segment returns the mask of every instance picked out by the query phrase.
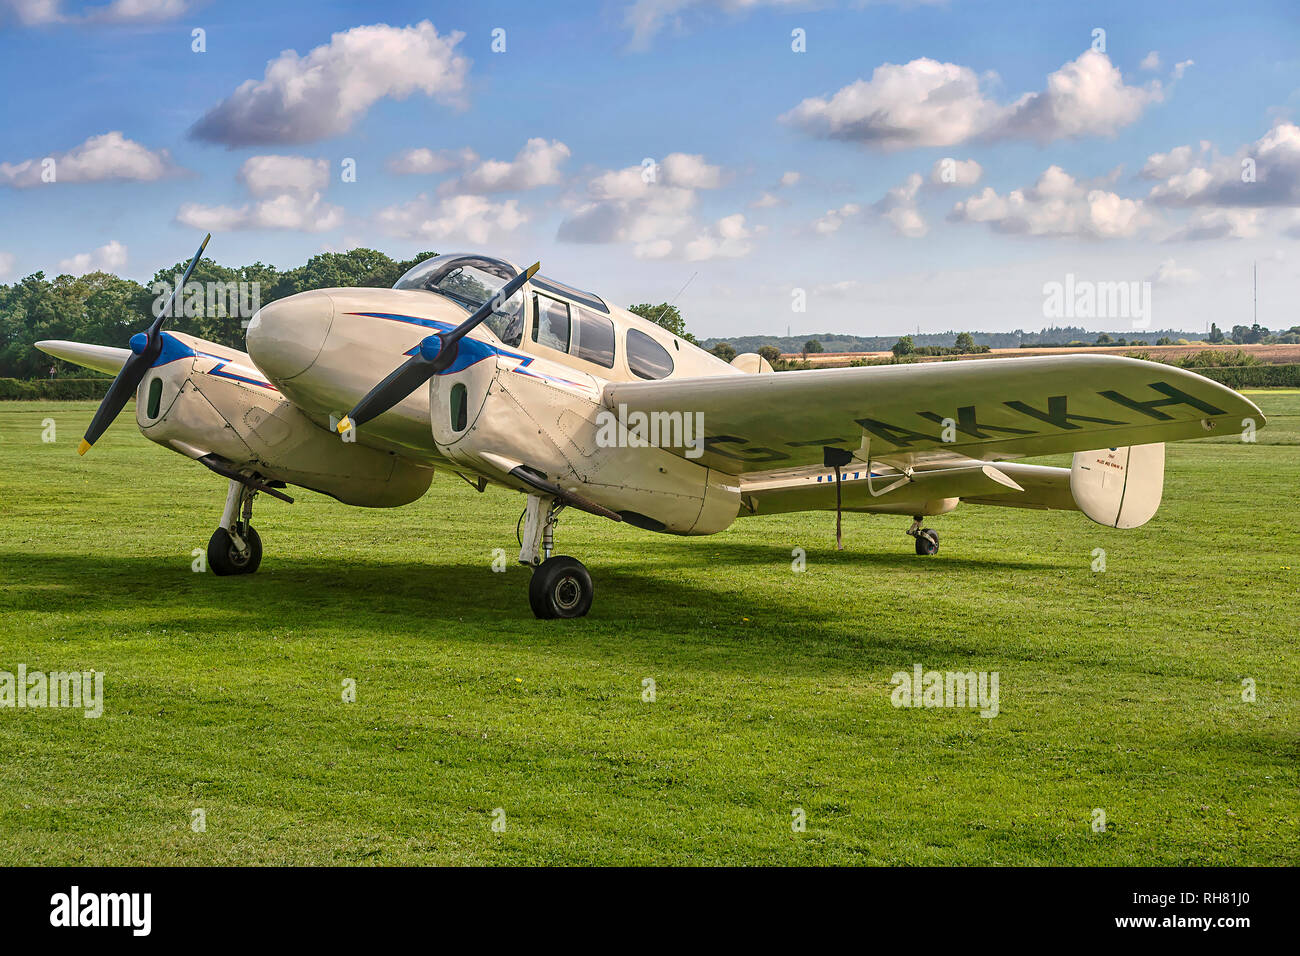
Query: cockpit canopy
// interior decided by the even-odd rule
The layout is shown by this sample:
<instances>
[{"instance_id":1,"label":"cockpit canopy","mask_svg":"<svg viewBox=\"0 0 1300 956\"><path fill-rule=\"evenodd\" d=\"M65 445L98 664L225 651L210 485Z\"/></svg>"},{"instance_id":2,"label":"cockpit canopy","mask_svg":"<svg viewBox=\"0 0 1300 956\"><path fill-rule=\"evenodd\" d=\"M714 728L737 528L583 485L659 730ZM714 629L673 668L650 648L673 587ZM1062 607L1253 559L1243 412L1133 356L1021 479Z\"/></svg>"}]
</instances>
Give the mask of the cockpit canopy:
<instances>
[{"instance_id":1,"label":"cockpit canopy","mask_svg":"<svg viewBox=\"0 0 1300 956\"><path fill-rule=\"evenodd\" d=\"M670 333L646 330L634 326L641 321L623 313L624 332L617 327L609 306L599 297L541 275L534 275L527 285L503 303L494 302L494 311L484 322L503 344L515 349L522 346L526 330L531 329L529 350L550 357L558 357L598 375L618 366L617 354L621 352L627 370L633 377L650 380L665 378L674 373L675 361L668 349L680 350L680 344ZM447 254L430 257L412 268L395 283L394 289L425 291L445 297L471 312L497 297L502 287L521 271L508 261L478 254ZM525 291L532 301L531 309L526 307Z\"/></svg>"},{"instance_id":2,"label":"cockpit canopy","mask_svg":"<svg viewBox=\"0 0 1300 956\"><path fill-rule=\"evenodd\" d=\"M451 299L472 312L496 296L499 290L520 271L507 262L489 257L472 255L440 255L429 258L408 270L394 285L395 289L428 291ZM499 305L484 323L504 342L516 345L522 336L523 324L523 295L518 290L510 299Z\"/></svg>"},{"instance_id":3,"label":"cockpit canopy","mask_svg":"<svg viewBox=\"0 0 1300 956\"><path fill-rule=\"evenodd\" d=\"M505 260L476 254L446 254L432 257L411 268L394 285L395 289L429 291L449 298L471 311L494 298L502 287L521 270ZM522 292L516 292L511 298L497 307L485 323L501 341L516 347L522 339L524 319ZM532 286L567 298L586 307L608 315L610 311L603 301L592 293L583 292L541 275L535 275L531 281Z\"/></svg>"}]
</instances>

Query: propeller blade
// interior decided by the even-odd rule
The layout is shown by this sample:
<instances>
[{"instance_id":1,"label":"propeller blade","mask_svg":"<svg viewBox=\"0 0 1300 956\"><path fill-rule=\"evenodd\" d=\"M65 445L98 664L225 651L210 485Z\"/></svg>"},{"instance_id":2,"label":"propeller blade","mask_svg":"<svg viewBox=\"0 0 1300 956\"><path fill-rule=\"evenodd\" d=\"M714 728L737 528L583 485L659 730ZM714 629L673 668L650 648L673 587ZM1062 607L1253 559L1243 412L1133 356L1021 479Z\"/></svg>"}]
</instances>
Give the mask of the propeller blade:
<instances>
[{"instance_id":1,"label":"propeller blade","mask_svg":"<svg viewBox=\"0 0 1300 956\"><path fill-rule=\"evenodd\" d=\"M201 258L206 247L211 238L211 234L207 233L199 248L187 267L178 285L173 289L167 301L146 333L152 341L160 331L165 317L170 312L170 307L187 282Z\"/></svg>"},{"instance_id":2,"label":"propeller blade","mask_svg":"<svg viewBox=\"0 0 1300 956\"><path fill-rule=\"evenodd\" d=\"M133 335L130 341L132 354L122 366L96 412L78 448L78 454L83 455L90 449L117 416L138 387L162 349L161 328L172 303L192 274L211 238L208 232L186 269L182 278L146 332Z\"/></svg>"},{"instance_id":3,"label":"propeller blade","mask_svg":"<svg viewBox=\"0 0 1300 956\"><path fill-rule=\"evenodd\" d=\"M428 336L421 343L418 351L370 391L337 425L338 432L342 434L373 419L402 401L433 376L449 366L455 361L458 341L480 324L526 283L541 268L538 261L510 280L493 296L453 330Z\"/></svg>"},{"instance_id":4,"label":"propeller blade","mask_svg":"<svg viewBox=\"0 0 1300 956\"><path fill-rule=\"evenodd\" d=\"M78 454L83 456L100 437L121 411L135 391L154 360L143 354L132 353L111 384L96 412L78 447Z\"/></svg>"}]
</instances>

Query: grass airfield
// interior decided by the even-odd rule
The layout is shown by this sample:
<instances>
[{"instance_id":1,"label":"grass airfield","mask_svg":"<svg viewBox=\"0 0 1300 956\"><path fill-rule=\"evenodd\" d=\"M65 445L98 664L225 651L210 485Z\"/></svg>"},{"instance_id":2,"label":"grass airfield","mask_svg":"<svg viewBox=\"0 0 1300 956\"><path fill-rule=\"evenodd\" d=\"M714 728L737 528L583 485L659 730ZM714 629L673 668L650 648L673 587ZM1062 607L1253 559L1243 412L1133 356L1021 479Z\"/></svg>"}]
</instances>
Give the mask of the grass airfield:
<instances>
[{"instance_id":1,"label":"grass airfield","mask_svg":"<svg viewBox=\"0 0 1300 956\"><path fill-rule=\"evenodd\" d=\"M266 549L259 573L227 579L190 570L221 515L226 481L143 439L129 409L83 460L74 451L95 404L0 402L0 669L104 671L104 716L86 720L78 710L0 710L0 864L1294 864L1300 861L1300 662L1296 618L1300 555L1295 514L1300 476L1300 393L1252 393L1271 421L1252 445L1231 436L1169 446L1164 507L1144 529L1110 532L1079 515L967 506L930 522L942 538L936 558L914 556L904 517L846 515L844 553L835 552L833 513L745 519L715 538L669 538L568 511L558 527L557 549L587 563L597 588L588 619L538 622L527 609L528 571L513 563L522 497L440 475L426 498L401 510L356 510L296 488L292 507L259 495L254 521ZM891 674L924 669L1000 672L1000 715L990 720L969 709L895 709ZM792 572L792 548L806 549L807 571ZM505 549L510 569L492 572L493 548ZM45 418L57 424L57 442L41 442ZM1256 682L1256 702L1242 701L1244 678ZM643 702L643 679L654 679L657 700ZM1106 549L1106 571L1091 570L1097 547ZM343 702L343 681L356 681L356 702ZM806 831L791 828L796 808L806 813ZM204 810L206 830L191 829L194 810Z\"/></svg>"}]
</instances>

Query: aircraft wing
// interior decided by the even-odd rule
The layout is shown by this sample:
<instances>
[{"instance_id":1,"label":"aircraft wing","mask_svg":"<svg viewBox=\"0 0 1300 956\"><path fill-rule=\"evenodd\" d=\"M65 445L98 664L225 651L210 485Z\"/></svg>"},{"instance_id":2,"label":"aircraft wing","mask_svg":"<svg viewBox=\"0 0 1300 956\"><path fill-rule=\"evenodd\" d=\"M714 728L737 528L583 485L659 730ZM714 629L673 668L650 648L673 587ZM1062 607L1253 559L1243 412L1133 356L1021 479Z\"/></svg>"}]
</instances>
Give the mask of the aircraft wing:
<instances>
[{"instance_id":1,"label":"aircraft wing","mask_svg":"<svg viewBox=\"0 0 1300 956\"><path fill-rule=\"evenodd\" d=\"M34 343L37 348L56 358L111 375L117 374L131 354L129 349L60 340L45 340Z\"/></svg>"},{"instance_id":2,"label":"aircraft wing","mask_svg":"<svg viewBox=\"0 0 1300 956\"><path fill-rule=\"evenodd\" d=\"M1070 355L1026 358L992 359L674 379L606 385L602 401L631 429L650 419L652 437L654 413L680 413L702 423L704 449L699 462L733 475L823 463L824 446L849 451L857 462L880 461L901 469L948 461L955 455L986 461L1164 442L1240 432L1245 418L1262 427L1266 419L1251 401L1222 384L1177 367L1115 356ZM696 453L688 446L669 449L691 458Z\"/></svg>"}]
</instances>

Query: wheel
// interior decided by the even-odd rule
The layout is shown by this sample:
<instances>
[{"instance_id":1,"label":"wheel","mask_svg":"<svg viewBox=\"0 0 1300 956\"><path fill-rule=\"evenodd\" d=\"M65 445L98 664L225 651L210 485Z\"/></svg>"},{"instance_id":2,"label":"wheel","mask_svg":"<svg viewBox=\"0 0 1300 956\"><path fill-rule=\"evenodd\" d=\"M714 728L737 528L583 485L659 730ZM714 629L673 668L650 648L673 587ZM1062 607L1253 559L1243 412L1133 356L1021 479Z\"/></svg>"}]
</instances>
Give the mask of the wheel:
<instances>
[{"instance_id":1,"label":"wheel","mask_svg":"<svg viewBox=\"0 0 1300 956\"><path fill-rule=\"evenodd\" d=\"M244 532L244 539L247 545L247 551L242 553L236 547L228 531L222 528L216 529L210 539L207 550L208 565L216 575L251 574L258 569L263 553L260 537L254 528L248 526Z\"/></svg>"},{"instance_id":2,"label":"wheel","mask_svg":"<svg viewBox=\"0 0 1300 956\"><path fill-rule=\"evenodd\" d=\"M939 549L939 541L937 532L929 528L922 528L915 534L915 551L917 555L935 555Z\"/></svg>"},{"instance_id":3,"label":"wheel","mask_svg":"<svg viewBox=\"0 0 1300 956\"><path fill-rule=\"evenodd\" d=\"M529 601L535 616L545 619L582 617L587 614L591 606L594 594L591 578L583 564L576 559L566 556L556 556L546 560L534 570L529 587Z\"/></svg>"}]
</instances>

